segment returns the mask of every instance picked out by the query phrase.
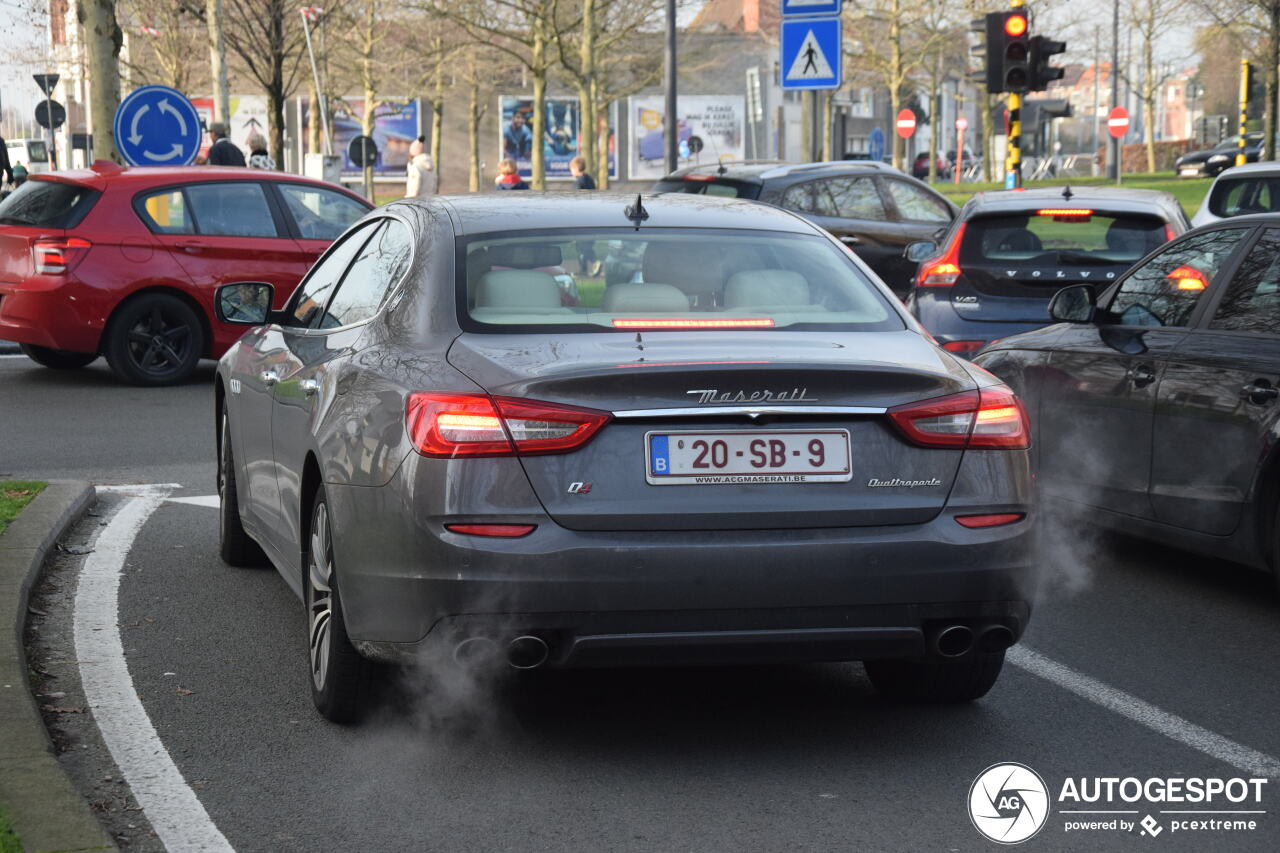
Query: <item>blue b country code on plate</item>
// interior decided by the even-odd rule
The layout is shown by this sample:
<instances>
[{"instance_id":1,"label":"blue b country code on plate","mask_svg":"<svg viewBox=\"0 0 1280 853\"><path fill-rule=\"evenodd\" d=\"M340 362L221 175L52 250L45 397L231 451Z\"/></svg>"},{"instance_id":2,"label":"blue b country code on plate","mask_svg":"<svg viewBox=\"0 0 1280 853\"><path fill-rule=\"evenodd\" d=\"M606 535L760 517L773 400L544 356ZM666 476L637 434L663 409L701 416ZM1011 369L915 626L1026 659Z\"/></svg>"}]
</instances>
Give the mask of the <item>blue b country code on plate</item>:
<instances>
[{"instance_id":1,"label":"blue b country code on plate","mask_svg":"<svg viewBox=\"0 0 1280 853\"><path fill-rule=\"evenodd\" d=\"M650 432L646 434L646 479L649 484L717 485L739 483L774 484L798 484L848 481L852 478L848 430L813 430L764 432L750 431L715 432L706 431Z\"/></svg>"}]
</instances>

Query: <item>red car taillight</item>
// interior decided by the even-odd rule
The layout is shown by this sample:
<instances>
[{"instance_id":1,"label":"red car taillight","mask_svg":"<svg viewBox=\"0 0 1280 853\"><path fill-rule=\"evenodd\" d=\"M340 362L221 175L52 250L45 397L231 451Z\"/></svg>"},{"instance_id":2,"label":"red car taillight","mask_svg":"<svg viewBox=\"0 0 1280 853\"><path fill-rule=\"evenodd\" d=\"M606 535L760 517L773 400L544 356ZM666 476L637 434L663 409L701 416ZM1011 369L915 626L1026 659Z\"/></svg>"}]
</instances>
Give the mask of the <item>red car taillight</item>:
<instances>
[{"instance_id":1,"label":"red car taillight","mask_svg":"<svg viewBox=\"0 0 1280 853\"><path fill-rule=\"evenodd\" d=\"M953 238L942 255L934 259L923 263L917 275L917 287L949 287L955 284L961 272L959 261L960 246L966 226L962 223L957 229Z\"/></svg>"},{"instance_id":2,"label":"red car taillight","mask_svg":"<svg viewBox=\"0 0 1280 853\"><path fill-rule=\"evenodd\" d=\"M410 395L406 407L406 425L417 451L424 456L440 458L552 454L572 451L586 444L612 417L611 413L538 401L477 395L419 392Z\"/></svg>"},{"instance_id":3,"label":"red car taillight","mask_svg":"<svg viewBox=\"0 0 1280 853\"><path fill-rule=\"evenodd\" d=\"M1029 428L1025 411L1017 397L1010 390L1002 388L986 388L894 407L887 412L891 420L908 441L923 447L956 448L989 448L1022 449L1029 447Z\"/></svg>"},{"instance_id":4,"label":"red car taillight","mask_svg":"<svg viewBox=\"0 0 1280 853\"><path fill-rule=\"evenodd\" d=\"M974 352L986 345L989 342L985 340L959 340L955 341L950 341L942 344L943 349L949 352L958 353Z\"/></svg>"},{"instance_id":5,"label":"red car taillight","mask_svg":"<svg viewBox=\"0 0 1280 853\"><path fill-rule=\"evenodd\" d=\"M36 274L60 274L68 272L82 259L92 245L89 241L75 237L62 239L38 239L33 246L33 256Z\"/></svg>"}]
</instances>

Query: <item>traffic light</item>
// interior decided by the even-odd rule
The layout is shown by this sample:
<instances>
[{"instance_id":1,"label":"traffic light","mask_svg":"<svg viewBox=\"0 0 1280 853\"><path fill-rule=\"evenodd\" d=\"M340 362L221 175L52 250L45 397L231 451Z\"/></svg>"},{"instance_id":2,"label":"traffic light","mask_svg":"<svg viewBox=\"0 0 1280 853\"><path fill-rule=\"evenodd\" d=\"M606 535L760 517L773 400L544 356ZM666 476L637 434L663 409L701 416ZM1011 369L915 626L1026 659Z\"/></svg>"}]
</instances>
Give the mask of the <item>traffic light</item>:
<instances>
[{"instance_id":1,"label":"traffic light","mask_svg":"<svg viewBox=\"0 0 1280 853\"><path fill-rule=\"evenodd\" d=\"M1030 51L1029 20L1026 9L1021 9L991 13L986 16L987 56L987 88L990 93L1010 92L1015 93L1026 93L1030 79L1029 55Z\"/></svg>"},{"instance_id":2,"label":"traffic light","mask_svg":"<svg viewBox=\"0 0 1280 853\"><path fill-rule=\"evenodd\" d=\"M1033 36L1030 41L1029 52L1030 64L1028 91L1043 91L1047 89L1049 82L1063 78L1065 70L1048 64L1052 57L1065 51L1067 43L1053 40L1043 36Z\"/></svg>"}]
</instances>

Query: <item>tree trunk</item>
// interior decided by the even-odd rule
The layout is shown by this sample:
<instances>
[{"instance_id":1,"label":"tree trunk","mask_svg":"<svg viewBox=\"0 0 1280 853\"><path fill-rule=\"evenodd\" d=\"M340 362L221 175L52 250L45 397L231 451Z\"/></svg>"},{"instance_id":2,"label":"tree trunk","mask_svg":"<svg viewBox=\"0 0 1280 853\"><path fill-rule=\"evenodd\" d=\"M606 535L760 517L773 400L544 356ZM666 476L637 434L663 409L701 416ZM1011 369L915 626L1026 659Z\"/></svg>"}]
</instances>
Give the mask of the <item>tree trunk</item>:
<instances>
[{"instance_id":1,"label":"tree trunk","mask_svg":"<svg viewBox=\"0 0 1280 853\"><path fill-rule=\"evenodd\" d=\"M1156 171L1156 159L1154 138L1155 134L1155 103L1157 95L1157 88L1155 76L1153 49L1151 40L1146 39L1143 45L1143 71L1144 79L1142 91L1144 134L1147 158L1147 169L1150 174Z\"/></svg>"},{"instance_id":2,"label":"tree trunk","mask_svg":"<svg viewBox=\"0 0 1280 853\"><path fill-rule=\"evenodd\" d=\"M940 118L940 81L936 75L930 81L929 103L932 114L930 126L930 132L928 174L928 182L932 184L937 182L938 136L941 131L942 126Z\"/></svg>"},{"instance_id":3,"label":"tree trunk","mask_svg":"<svg viewBox=\"0 0 1280 853\"><path fill-rule=\"evenodd\" d=\"M1280 0L1271 0L1269 8L1269 28L1268 61L1265 76L1265 92L1266 102L1264 110L1264 148L1261 160L1271 161L1276 159L1277 105L1277 74L1280 63Z\"/></svg>"},{"instance_id":4,"label":"tree trunk","mask_svg":"<svg viewBox=\"0 0 1280 853\"><path fill-rule=\"evenodd\" d=\"M610 132L611 128L609 120L611 102L600 98L598 80L591 95L596 103L596 124L593 130L593 137L596 155L596 182L599 189L608 189L611 177L609 163Z\"/></svg>"},{"instance_id":5,"label":"tree trunk","mask_svg":"<svg viewBox=\"0 0 1280 853\"><path fill-rule=\"evenodd\" d=\"M445 60L442 53L443 47L443 38L437 38L434 43L438 59L434 70L433 91L431 102L430 144L430 152L434 169L437 175L443 174L442 153L444 105L444 80Z\"/></svg>"},{"instance_id":6,"label":"tree trunk","mask_svg":"<svg viewBox=\"0 0 1280 853\"><path fill-rule=\"evenodd\" d=\"M216 121L229 122L231 114L225 43L222 26L223 17L222 0L207 0L206 7L207 26L209 38L210 66L214 97L214 117Z\"/></svg>"},{"instance_id":7,"label":"tree trunk","mask_svg":"<svg viewBox=\"0 0 1280 853\"><path fill-rule=\"evenodd\" d=\"M285 168L284 133L285 106L286 98L284 94L282 85L274 85L267 90L268 106L268 115L270 127L269 140L271 155L281 170Z\"/></svg>"},{"instance_id":8,"label":"tree trunk","mask_svg":"<svg viewBox=\"0 0 1280 853\"><path fill-rule=\"evenodd\" d=\"M484 111L480 98L480 91L478 83L472 81L469 91L468 134L469 168L469 192L479 192L481 180L480 167L480 123Z\"/></svg>"},{"instance_id":9,"label":"tree trunk","mask_svg":"<svg viewBox=\"0 0 1280 853\"><path fill-rule=\"evenodd\" d=\"M590 174L596 171L596 146L594 142L597 133L595 92L596 26L595 22L596 0L582 0L582 32L580 50L580 74L578 85L581 124L579 134L579 156L583 156L585 173Z\"/></svg>"},{"instance_id":10,"label":"tree trunk","mask_svg":"<svg viewBox=\"0 0 1280 853\"><path fill-rule=\"evenodd\" d=\"M309 88L308 121L308 134L307 153L322 153L321 116L322 111L318 94L313 83Z\"/></svg>"},{"instance_id":11,"label":"tree trunk","mask_svg":"<svg viewBox=\"0 0 1280 853\"><path fill-rule=\"evenodd\" d=\"M535 21L533 40L531 45L529 69L532 77L533 87L532 143L531 148L531 187L536 190L545 190L545 111L547 76L547 65L545 60L546 40L542 21Z\"/></svg>"},{"instance_id":12,"label":"tree trunk","mask_svg":"<svg viewBox=\"0 0 1280 853\"><path fill-rule=\"evenodd\" d=\"M890 90L890 131L892 143L892 164L895 168L902 169L905 156L905 140L897 134L896 118L900 110L903 84L903 68L900 0L892 0L890 11L890 37L891 47L889 76L891 80Z\"/></svg>"},{"instance_id":13,"label":"tree trunk","mask_svg":"<svg viewBox=\"0 0 1280 853\"><path fill-rule=\"evenodd\" d=\"M84 28L87 51L87 71L90 82L89 112L91 131L94 135L94 154L96 159L108 159L118 163L122 161L117 149L113 130L114 116L120 101L119 55L124 37L117 21L115 0L77 0L77 19Z\"/></svg>"},{"instance_id":14,"label":"tree trunk","mask_svg":"<svg viewBox=\"0 0 1280 853\"><path fill-rule=\"evenodd\" d=\"M361 34L361 81L363 85L363 114L361 120L361 131L363 135L372 138L375 130L377 101L377 82L374 64L375 31L376 21L376 0L367 0L363 32ZM367 199L374 201L373 164L368 164L363 167L363 178Z\"/></svg>"}]
</instances>

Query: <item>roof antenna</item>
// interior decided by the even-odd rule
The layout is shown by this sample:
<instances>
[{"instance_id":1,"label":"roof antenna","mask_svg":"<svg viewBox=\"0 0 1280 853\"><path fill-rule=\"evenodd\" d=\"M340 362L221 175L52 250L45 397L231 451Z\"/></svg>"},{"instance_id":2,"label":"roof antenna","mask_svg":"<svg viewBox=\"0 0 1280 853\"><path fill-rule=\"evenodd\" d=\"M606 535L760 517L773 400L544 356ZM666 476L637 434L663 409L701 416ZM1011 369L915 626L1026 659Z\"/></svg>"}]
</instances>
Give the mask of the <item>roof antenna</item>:
<instances>
[{"instance_id":1,"label":"roof antenna","mask_svg":"<svg viewBox=\"0 0 1280 853\"><path fill-rule=\"evenodd\" d=\"M628 206L624 209L624 213L629 220L635 223L635 227L638 232L641 223L649 218L649 212L643 207L641 194L638 193L636 201L634 205Z\"/></svg>"},{"instance_id":2,"label":"roof antenna","mask_svg":"<svg viewBox=\"0 0 1280 853\"><path fill-rule=\"evenodd\" d=\"M1074 196L1069 185L1065 185L1062 195L1065 201L1069 201Z\"/></svg>"}]
</instances>

